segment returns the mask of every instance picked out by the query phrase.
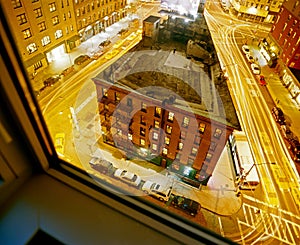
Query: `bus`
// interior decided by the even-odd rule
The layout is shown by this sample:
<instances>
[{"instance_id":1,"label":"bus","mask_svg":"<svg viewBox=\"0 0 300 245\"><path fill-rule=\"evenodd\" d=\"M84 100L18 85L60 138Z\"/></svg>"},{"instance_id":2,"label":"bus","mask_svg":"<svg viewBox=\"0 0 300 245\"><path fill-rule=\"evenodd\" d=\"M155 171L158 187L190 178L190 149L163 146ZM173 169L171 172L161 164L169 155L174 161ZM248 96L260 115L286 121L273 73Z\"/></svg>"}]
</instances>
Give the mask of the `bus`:
<instances>
[{"instance_id":1,"label":"bus","mask_svg":"<svg viewBox=\"0 0 300 245\"><path fill-rule=\"evenodd\" d=\"M248 141L244 132L239 131L235 131L229 139L230 143L233 160L233 164L236 181L238 188L244 190L253 190L259 185L260 181L256 166L253 159Z\"/></svg>"}]
</instances>

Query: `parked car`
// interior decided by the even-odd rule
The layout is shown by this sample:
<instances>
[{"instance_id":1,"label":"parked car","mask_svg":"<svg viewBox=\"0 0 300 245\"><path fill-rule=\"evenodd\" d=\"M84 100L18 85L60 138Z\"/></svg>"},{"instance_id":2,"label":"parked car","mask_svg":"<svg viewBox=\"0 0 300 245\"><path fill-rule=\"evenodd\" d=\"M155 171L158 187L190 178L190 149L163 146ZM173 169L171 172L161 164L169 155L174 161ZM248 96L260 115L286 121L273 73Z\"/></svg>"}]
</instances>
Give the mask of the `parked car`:
<instances>
[{"instance_id":1,"label":"parked car","mask_svg":"<svg viewBox=\"0 0 300 245\"><path fill-rule=\"evenodd\" d=\"M276 122L278 122L282 125L285 124L285 120L283 112L280 108L275 106L275 107L272 108L272 114Z\"/></svg>"},{"instance_id":2,"label":"parked car","mask_svg":"<svg viewBox=\"0 0 300 245\"><path fill-rule=\"evenodd\" d=\"M103 48L108 46L112 43L111 42L110 40L106 40L102 42L99 44L100 49L101 48Z\"/></svg>"},{"instance_id":3,"label":"parked car","mask_svg":"<svg viewBox=\"0 0 300 245\"><path fill-rule=\"evenodd\" d=\"M250 54L250 49L248 45L243 45L242 48L243 53L246 54Z\"/></svg>"},{"instance_id":4,"label":"parked car","mask_svg":"<svg viewBox=\"0 0 300 245\"><path fill-rule=\"evenodd\" d=\"M111 59L119 53L119 51L117 50L114 50L110 51L107 53L106 54L104 57L104 58L109 60L110 59Z\"/></svg>"},{"instance_id":5,"label":"parked car","mask_svg":"<svg viewBox=\"0 0 300 245\"><path fill-rule=\"evenodd\" d=\"M114 174L114 178L115 177L126 183L130 185L137 186L141 183L141 178L139 176L124 169L117 169Z\"/></svg>"},{"instance_id":6,"label":"parked car","mask_svg":"<svg viewBox=\"0 0 300 245\"><path fill-rule=\"evenodd\" d=\"M253 56L249 53L246 54L246 60L247 58L248 62L253 63L255 62L255 60Z\"/></svg>"},{"instance_id":7,"label":"parked car","mask_svg":"<svg viewBox=\"0 0 300 245\"><path fill-rule=\"evenodd\" d=\"M87 55L81 55L79 56L74 60L74 64L79 65L80 65L86 61L90 59L91 58Z\"/></svg>"},{"instance_id":8,"label":"parked car","mask_svg":"<svg viewBox=\"0 0 300 245\"><path fill-rule=\"evenodd\" d=\"M201 205L197 202L191 199L181 196L175 195L172 200L172 205L176 208L178 208L191 215L192 216L196 216L198 212L201 207Z\"/></svg>"},{"instance_id":9,"label":"parked car","mask_svg":"<svg viewBox=\"0 0 300 245\"><path fill-rule=\"evenodd\" d=\"M54 84L60 80L60 75L54 75L48 78L43 82L45 87L53 86Z\"/></svg>"},{"instance_id":10,"label":"parked car","mask_svg":"<svg viewBox=\"0 0 300 245\"><path fill-rule=\"evenodd\" d=\"M294 137L292 132L289 126L284 124L285 125L281 125L281 129L284 137L285 138L289 140L292 140Z\"/></svg>"},{"instance_id":11,"label":"parked car","mask_svg":"<svg viewBox=\"0 0 300 245\"><path fill-rule=\"evenodd\" d=\"M265 86L266 86L266 84L265 77L262 75L259 76L259 81L260 85Z\"/></svg>"},{"instance_id":12,"label":"parked car","mask_svg":"<svg viewBox=\"0 0 300 245\"><path fill-rule=\"evenodd\" d=\"M90 161L89 162L90 166L97 171L102 173L105 174L112 174L114 171L114 167L112 163L104 159L102 159L98 157L92 157Z\"/></svg>"},{"instance_id":13,"label":"parked car","mask_svg":"<svg viewBox=\"0 0 300 245\"><path fill-rule=\"evenodd\" d=\"M171 195L172 187L170 186L161 186L160 184L152 182L153 181L147 181L143 184L142 189L145 193L157 198L161 201L163 201L167 202L169 199Z\"/></svg>"},{"instance_id":14,"label":"parked car","mask_svg":"<svg viewBox=\"0 0 300 245\"><path fill-rule=\"evenodd\" d=\"M252 72L256 75L259 75L261 71L260 70L260 66L254 63L251 64L251 68Z\"/></svg>"},{"instance_id":15,"label":"parked car","mask_svg":"<svg viewBox=\"0 0 300 245\"><path fill-rule=\"evenodd\" d=\"M65 138L65 133L58 133L55 135L55 139L54 144L56 150L59 155L64 155Z\"/></svg>"},{"instance_id":16,"label":"parked car","mask_svg":"<svg viewBox=\"0 0 300 245\"><path fill-rule=\"evenodd\" d=\"M95 60L96 60L100 58L104 53L102 50L100 50L98 51L94 53L93 52L92 59Z\"/></svg>"},{"instance_id":17,"label":"parked car","mask_svg":"<svg viewBox=\"0 0 300 245\"><path fill-rule=\"evenodd\" d=\"M72 66L65 68L61 73L61 75L66 76L69 74L74 71L74 67L72 64Z\"/></svg>"}]
</instances>

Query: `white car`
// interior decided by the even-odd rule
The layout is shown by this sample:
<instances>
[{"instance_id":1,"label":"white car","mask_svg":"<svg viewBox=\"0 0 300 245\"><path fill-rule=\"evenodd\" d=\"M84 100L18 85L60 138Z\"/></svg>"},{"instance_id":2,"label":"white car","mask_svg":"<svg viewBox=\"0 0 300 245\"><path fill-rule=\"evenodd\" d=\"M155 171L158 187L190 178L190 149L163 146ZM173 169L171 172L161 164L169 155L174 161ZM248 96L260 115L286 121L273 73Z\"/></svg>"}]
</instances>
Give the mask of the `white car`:
<instances>
[{"instance_id":1,"label":"white car","mask_svg":"<svg viewBox=\"0 0 300 245\"><path fill-rule=\"evenodd\" d=\"M243 45L242 48L243 53L246 54L250 54L250 49L248 45Z\"/></svg>"},{"instance_id":2,"label":"white car","mask_svg":"<svg viewBox=\"0 0 300 245\"><path fill-rule=\"evenodd\" d=\"M249 63L254 63L255 61L254 57L250 54L246 54L246 59L247 59Z\"/></svg>"},{"instance_id":3,"label":"white car","mask_svg":"<svg viewBox=\"0 0 300 245\"><path fill-rule=\"evenodd\" d=\"M117 169L114 174L114 178L115 177L130 185L137 186L141 183L141 178L139 176L124 169Z\"/></svg>"},{"instance_id":4,"label":"white car","mask_svg":"<svg viewBox=\"0 0 300 245\"><path fill-rule=\"evenodd\" d=\"M143 184L142 189L143 191L148 194L157 198L161 201L165 201L166 203L169 199L171 194L172 187L171 186L165 187L160 185L160 184L152 182L153 181L147 181Z\"/></svg>"},{"instance_id":5,"label":"white car","mask_svg":"<svg viewBox=\"0 0 300 245\"><path fill-rule=\"evenodd\" d=\"M252 72L256 75L259 75L260 73L260 68L257 64L253 63L251 65Z\"/></svg>"}]
</instances>

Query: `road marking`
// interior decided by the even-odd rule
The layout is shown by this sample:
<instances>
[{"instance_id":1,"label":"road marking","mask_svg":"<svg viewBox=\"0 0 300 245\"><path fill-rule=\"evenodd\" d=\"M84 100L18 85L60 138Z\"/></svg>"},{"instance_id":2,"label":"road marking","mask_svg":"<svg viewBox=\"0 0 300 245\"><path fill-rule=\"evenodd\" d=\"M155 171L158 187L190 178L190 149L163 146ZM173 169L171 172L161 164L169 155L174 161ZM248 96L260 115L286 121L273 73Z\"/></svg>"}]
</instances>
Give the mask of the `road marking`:
<instances>
[{"instance_id":1,"label":"road marking","mask_svg":"<svg viewBox=\"0 0 300 245\"><path fill-rule=\"evenodd\" d=\"M87 98L86 99L83 103L81 103L75 110L76 115L79 111L80 112L92 99L94 99L95 96L96 98L96 91L95 91Z\"/></svg>"}]
</instances>

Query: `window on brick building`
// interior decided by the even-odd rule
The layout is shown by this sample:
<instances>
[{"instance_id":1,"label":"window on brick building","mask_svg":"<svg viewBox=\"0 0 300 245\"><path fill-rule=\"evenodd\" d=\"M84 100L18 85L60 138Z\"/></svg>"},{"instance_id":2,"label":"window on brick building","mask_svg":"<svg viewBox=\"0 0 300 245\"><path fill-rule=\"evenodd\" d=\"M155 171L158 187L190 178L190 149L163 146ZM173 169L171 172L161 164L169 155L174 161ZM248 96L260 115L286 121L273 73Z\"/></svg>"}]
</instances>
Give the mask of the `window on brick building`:
<instances>
[{"instance_id":1,"label":"window on brick building","mask_svg":"<svg viewBox=\"0 0 300 245\"><path fill-rule=\"evenodd\" d=\"M146 116L142 115L140 117L140 123L144 125L146 125L146 122L145 117Z\"/></svg>"},{"instance_id":2,"label":"window on brick building","mask_svg":"<svg viewBox=\"0 0 300 245\"><path fill-rule=\"evenodd\" d=\"M169 134L173 133L172 132L172 126L168 125L166 127L166 132Z\"/></svg>"},{"instance_id":3,"label":"window on brick building","mask_svg":"<svg viewBox=\"0 0 300 245\"><path fill-rule=\"evenodd\" d=\"M52 12L56 11L56 6L54 2L52 3L50 3L49 6L49 11Z\"/></svg>"},{"instance_id":4,"label":"window on brick building","mask_svg":"<svg viewBox=\"0 0 300 245\"><path fill-rule=\"evenodd\" d=\"M18 14L17 19L20 25L25 24L23 23L27 23L27 19L25 13L23 13L19 15Z\"/></svg>"},{"instance_id":5,"label":"window on brick building","mask_svg":"<svg viewBox=\"0 0 300 245\"><path fill-rule=\"evenodd\" d=\"M29 28L27 29L26 29L22 31L23 33L24 39L27 39L31 37L32 36L30 28Z\"/></svg>"},{"instance_id":6,"label":"window on brick building","mask_svg":"<svg viewBox=\"0 0 300 245\"><path fill-rule=\"evenodd\" d=\"M155 115L156 117L160 117L161 115L161 108L159 107L155 107Z\"/></svg>"},{"instance_id":7,"label":"window on brick building","mask_svg":"<svg viewBox=\"0 0 300 245\"><path fill-rule=\"evenodd\" d=\"M128 133L128 139L131 140L133 139L133 137L131 133Z\"/></svg>"},{"instance_id":8,"label":"window on brick building","mask_svg":"<svg viewBox=\"0 0 300 245\"><path fill-rule=\"evenodd\" d=\"M173 122L174 118L174 113L173 112L169 112L168 115L168 120L171 122Z\"/></svg>"},{"instance_id":9,"label":"window on brick building","mask_svg":"<svg viewBox=\"0 0 300 245\"><path fill-rule=\"evenodd\" d=\"M157 140L158 138L158 133L157 132L153 132L153 139Z\"/></svg>"},{"instance_id":10,"label":"window on brick building","mask_svg":"<svg viewBox=\"0 0 300 245\"><path fill-rule=\"evenodd\" d=\"M154 120L154 128L160 128L160 122L156 120Z\"/></svg>"},{"instance_id":11,"label":"window on brick building","mask_svg":"<svg viewBox=\"0 0 300 245\"><path fill-rule=\"evenodd\" d=\"M33 43L29 44L26 48L29 54L33 53L33 52L37 51L38 48L37 47L36 43Z\"/></svg>"},{"instance_id":12,"label":"window on brick building","mask_svg":"<svg viewBox=\"0 0 300 245\"><path fill-rule=\"evenodd\" d=\"M167 148L163 148L162 153L163 155L167 155L168 153L168 149Z\"/></svg>"},{"instance_id":13,"label":"window on brick building","mask_svg":"<svg viewBox=\"0 0 300 245\"><path fill-rule=\"evenodd\" d=\"M41 32L45 30L46 30L46 26L45 22L42 22L38 24L39 31Z\"/></svg>"},{"instance_id":14,"label":"window on brick building","mask_svg":"<svg viewBox=\"0 0 300 245\"><path fill-rule=\"evenodd\" d=\"M168 145L170 144L170 138L166 136L165 139L165 144Z\"/></svg>"},{"instance_id":15,"label":"window on brick building","mask_svg":"<svg viewBox=\"0 0 300 245\"><path fill-rule=\"evenodd\" d=\"M157 144L153 143L152 146L152 150L157 151Z\"/></svg>"},{"instance_id":16,"label":"window on brick building","mask_svg":"<svg viewBox=\"0 0 300 245\"><path fill-rule=\"evenodd\" d=\"M196 155L198 151L198 149L194 147L192 147L191 152L192 155Z\"/></svg>"},{"instance_id":17,"label":"window on brick building","mask_svg":"<svg viewBox=\"0 0 300 245\"><path fill-rule=\"evenodd\" d=\"M195 135L194 140L194 144L200 145L201 139L201 137L199 135Z\"/></svg>"},{"instance_id":18,"label":"window on brick building","mask_svg":"<svg viewBox=\"0 0 300 245\"><path fill-rule=\"evenodd\" d=\"M146 129L142 127L140 127L140 134L141 136L145 136L146 134Z\"/></svg>"},{"instance_id":19,"label":"window on brick building","mask_svg":"<svg viewBox=\"0 0 300 245\"><path fill-rule=\"evenodd\" d=\"M207 154L205 160L206 162L210 162L212 158L212 154L208 153Z\"/></svg>"},{"instance_id":20,"label":"window on brick building","mask_svg":"<svg viewBox=\"0 0 300 245\"><path fill-rule=\"evenodd\" d=\"M115 100L116 102L120 102L120 94L116 92L115 93Z\"/></svg>"},{"instance_id":21,"label":"window on brick building","mask_svg":"<svg viewBox=\"0 0 300 245\"><path fill-rule=\"evenodd\" d=\"M106 88L102 88L102 93L104 98L107 98L108 96L108 90Z\"/></svg>"},{"instance_id":22,"label":"window on brick building","mask_svg":"<svg viewBox=\"0 0 300 245\"><path fill-rule=\"evenodd\" d=\"M215 142L211 142L210 145L209 150L211 151L215 151L217 144Z\"/></svg>"},{"instance_id":23,"label":"window on brick building","mask_svg":"<svg viewBox=\"0 0 300 245\"><path fill-rule=\"evenodd\" d=\"M146 112L147 112L147 105L143 102L141 102L141 111Z\"/></svg>"},{"instance_id":24,"label":"window on brick building","mask_svg":"<svg viewBox=\"0 0 300 245\"><path fill-rule=\"evenodd\" d=\"M178 148L180 151L183 147L183 142L179 142L178 144Z\"/></svg>"},{"instance_id":25,"label":"window on brick building","mask_svg":"<svg viewBox=\"0 0 300 245\"><path fill-rule=\"evenodd\" d=\"M187 127L188 127L190 119L188 118L190 117L184 117L183 121L182 126L186 128Z\"/></svg>"},{"instance_id":26,"label":"window on brick building","mask_svg":"<svg viewBox=\"0 0 300 245\"><path fill-rule=\"evenodd\" d=\"M141 138L140 139L140 144L141 146L145 146L145 139Z\"/></svg>"},{"instance_id":27,"label":"window on brick building","mask_svg":"<svg viewBox=\"0 0 300 245\"><path fill-rule=\"evenodd\" d=\"M214 136L214 137L219 139L222 133L222 130L217 128L217 130L216 128L213 136Z\"/></svg>"},{"instance_id":28,"label":"window on brick building","mask_svg":"<svg viewBox=\"0 0 300 245\"><path fill-rule=\"evenodd\" d=\"M181 139L185 139L186 137L186 133L187 135L186 131L181 131L180 133L180 137Z\"/></svg>"},{"instance_id":29,"label":"window on brick building","mask_svg":"<svg viewBox=\"0 0 300 245\"><path fill-rule=\"evenodd\" d=\"M199 131L202 135L204 132L206 127L205 123L200 123L199 126Z\"/></svg>"}]
</instances>

